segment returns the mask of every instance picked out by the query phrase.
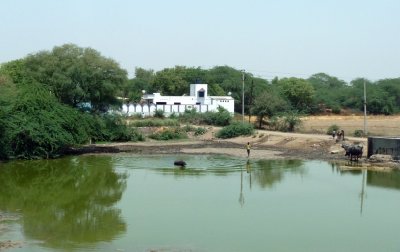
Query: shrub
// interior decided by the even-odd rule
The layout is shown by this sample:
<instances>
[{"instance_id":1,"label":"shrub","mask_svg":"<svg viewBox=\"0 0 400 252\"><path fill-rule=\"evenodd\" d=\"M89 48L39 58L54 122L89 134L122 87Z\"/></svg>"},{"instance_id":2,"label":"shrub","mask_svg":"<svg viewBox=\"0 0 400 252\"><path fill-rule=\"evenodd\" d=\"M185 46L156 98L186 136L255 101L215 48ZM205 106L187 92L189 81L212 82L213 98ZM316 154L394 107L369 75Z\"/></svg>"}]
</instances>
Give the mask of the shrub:
<instances>
[{"instance_id":1,"label":"shrub","mask_svg":"<svg viewBox=\"0 0 400 252\"><path fill-rule=\"evenodd\" d=\"M179 139L183 139L187 138L187 134L184 132L178 127L175 127L177 128L163 130L162 132L159 132L149 135L150 138L157 140L166 140Z\"/></svg>"},{"instance_id":2,"label":"shrub","mask_svg":"<svg viewBox=\"0 0 400 252\"><path fill-rule=\"evenodd\" d=\"M187 123L196 124L203 124L220 126L224 126L229 125L232 119L231 115L227 110L222 107L218 107L218 111L216 112L211 112L199 113L194 109L190 110L186 110L180 117L180 120Z\"/></svg>"},{"instance_id":3,"label":"shrub","mask_svg":"<svg viewBox=\"0 0 400 252\"><path fill-rule=\"evenodd\" d=\"M203 119L205 124L211 125L222 126L226 126L230 124L232 117L230 113L224 108L220 106L218 108L218 112L208 112L204 113Z\"/></svg>"},{"instance_id":4,"label":"shrub","mask_svg":"<svg viewBox=\"0 0 400 252\"><path fill-rule=\"evenodd\" d=\"M356 137L363 137L364 135L364 131L359 129L357 130L355 130L353 135Z\"/></svg>"},{"instance_id":5,"label":"shrub","mask_svg":"<svg viewBox=\"0 0 400 252\"><path fill-rule=\"evenodd\" d=\"M92 121L90 115L61 104L46 90L32 83L28 89L22 88L7 117L4 127L7 136L4 143L9 151L6 156L11 157L24 159L45 158L51 158L59 155L63 148L73 145L85 143L89 140L91 132L90 126Z\"/></svg>"},{"instance_id":6,"label":"shrub","mask_svg":"<svg viewBox=\"0 0 400 252\"><path fill-rule=\"evenodd\" d=\"M254 129L252 125L248 123L239 122L235 122L223 128L217 132L216 137L225 139L227 138L231 138L243 135L252 135L254 131Z\"/></svg>"},{"instance_id":7,"label":"shrub","mask_svg":"<svg viewBox=\"0 0 400 252\"><path fill-rule=\"evenodd\" d=\"M202 127L199 127L195 129L194 135L197 136L205 134L207 131L207 129Z\"/></svg>"},{"instance_id":8,"label":"shrub","mask_svg":"<svg viewBox=\"0 0 400 252\"><path fill-rule=\"evenodd\" d=\"M154 114L154 117L159 118L164 118L165 117L164 110L160 109L157 109Z\"/></svg>"},{"instance_id":9,"label":"shrub","mask_svg":"<svg viewBox=\"0 0 400 252\"><path fill-rule=\"evenodd\" d=\"M171 119L177 119L178 117L178 115L174 112L172 112L169 117Z\"/></svg>"},{"instance_id":10,"label":"shrub","mask_svg":"<svg viewBox=\"0 0 400 252\"><path fill-rule=\"evenodd\" d=\"M339 105L336 105L332 106L332 113L336 114L340 114L341 113L341 109Z\"/></svg>"},{"instance_id":11,"label":"shrub","mask_svg":"<svg viewBox=\"0 0 400 252\"><path fill-rule=\"evenodd\" d=\"M197 129L193 126L189 125L185 125L182 129L186 132L191 132L196 130Z\"/></svg>"},{"instance_id":12,"label":"shrub","mask_svg":"<svg viewBox=\"0 0 400 252\"><path fill-rule=\"evenodd\" d=\"M301 123L301 120L297 112L295 111L291 111L293 112L288 112L283 115L283 121L285 125L285 131L293 132L297 126L298 127Z\"/></svg>"},{"instance_id":13,"label":"shrub","mask_svg":"<svg viewBox=\"0 0 400 252\"><path fill-rule=\"evenodd\" d=\"M332 135L333 131L338 132L339 128L339 126L335 124L334 124L330 126L329 127L327 131L327 134L330 135Z\"/></svg>"},{"instance_id":14,"label":"shrub","mask_svg":"<svg viewBox=\"0 0 400 252\"><path fill-rule=\"evenodd\" d=\"M177 119L156 119L152 118L154 119L145 119L133 121L131 123L132 126L139 127L152 127L171 126L178 126L180 125Z\"/></svg>"},{"instance_id":15,"label":"shrub","mask_svg":"<svg viewBox=\"0 0 400 252\"><path fill-rule=\"evenodd\" d=\"M179 117L180 121L185 122L189 122L193 124L198 124L199 122L200 116L202 114L197 113L196 109L194 108L190 110L186 109L183 114L182 113Z\"/></svg>"},{"instance_id":16,"label":"shrub","mask_svg":"<svg viewBox=\"0 0 400 252\"><path fill-rule=\"evenodd\" d=\"M133 127L128 127L121 116L105 114L106 115L95 116L93 122L91 126L92 130L92 138L95 142L98 141L115 141L119 142L128 141L143 141L144 137Z\"/></svg>"}]
</instances>

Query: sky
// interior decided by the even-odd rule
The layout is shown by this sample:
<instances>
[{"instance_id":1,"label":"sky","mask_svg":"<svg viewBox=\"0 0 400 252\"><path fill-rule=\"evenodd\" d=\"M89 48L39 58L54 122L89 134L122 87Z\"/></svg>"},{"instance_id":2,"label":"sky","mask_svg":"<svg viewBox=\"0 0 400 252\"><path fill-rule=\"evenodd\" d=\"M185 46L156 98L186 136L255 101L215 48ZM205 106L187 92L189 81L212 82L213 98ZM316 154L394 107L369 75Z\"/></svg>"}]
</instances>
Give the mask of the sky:
<instances>
[{"instance_id":1,"label":"sky","mask_svg":"<svg viewBox=\"0 0 400 252\"><path fill-rule=\"evenodd\" d=\"M307 78L313 74L323 72L348 82L356 78L363 77L373 81L386 78L400 78L400 0L229 0L29 0L0 0L0 64L45 50L50 51L55 46L72 43L80 47L90 47L100 52L104 56L113 59L129 72L129 77L134 78L135 68L140 67L157 71L178 65L208 69L217 66L225 65L251 73L255 76L270 80L275 77L290 77Z\"/></svg>"}]
</instances>

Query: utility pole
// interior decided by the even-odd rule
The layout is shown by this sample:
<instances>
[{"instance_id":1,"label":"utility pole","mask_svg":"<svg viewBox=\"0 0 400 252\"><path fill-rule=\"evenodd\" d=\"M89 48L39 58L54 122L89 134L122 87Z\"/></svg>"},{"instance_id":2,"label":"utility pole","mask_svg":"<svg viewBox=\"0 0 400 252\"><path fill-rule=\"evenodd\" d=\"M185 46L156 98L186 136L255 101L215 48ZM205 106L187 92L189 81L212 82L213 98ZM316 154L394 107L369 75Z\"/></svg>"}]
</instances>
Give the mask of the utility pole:
<instances>
[{"instance_id":1,"label":"utility pole","mask_svg":"<svg viewBox=\"0 0 400 252\"><path fill-rule=\"evenodd\" d=\"M245 74L245 70L242 70L242 122L244 122L244 84Z\"/></svg>"},{"instance_id":2,"label":"utility pole","mask_svg":"<svg viewBox=\"0 0 400 252\"><path fill-rule=\"evenodd\" d=\"M367 118L366 104L367 106L366 95L366 83L364 78L364 135L366 136L368 135L367 128L367 119L366 116Z\"/></svg>"}]
</instances>

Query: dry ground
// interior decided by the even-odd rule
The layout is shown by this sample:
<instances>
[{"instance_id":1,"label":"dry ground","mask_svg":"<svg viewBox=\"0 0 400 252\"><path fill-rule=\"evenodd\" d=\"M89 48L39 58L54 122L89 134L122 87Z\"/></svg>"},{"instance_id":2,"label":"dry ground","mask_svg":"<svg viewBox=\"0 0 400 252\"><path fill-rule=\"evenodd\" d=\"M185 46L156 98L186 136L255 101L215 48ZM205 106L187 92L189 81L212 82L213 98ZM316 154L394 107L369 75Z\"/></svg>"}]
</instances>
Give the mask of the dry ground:
<instances>
[{"instance_id":1,"label":"dry ground","mask_svg":"<svg viewBox=\"0 0 400 252\"><path fill-rule=\"evenodd\" d=\"M160 142L160 141L149 140L145 142L133 143L123 143L102 145L100 144L94 146L97 148L113 148L117 151L128 152L140 154L220 154L232 155L247 158L247 154L244 146L248 142L252 143L251 158L262 159L280 159L284 158L318 160L325 160L339 162L347 162L347 158L344 155L344 151L341 147L342 142L338 142L332 139L332 137L326 134L328 127L335 124L345 131L345 143L358 143L364 145L364 154L362 159L358 164L358 168L360 163L371 167L371 163L365 157L367 153L367 138L357 138L351 136L355 129L362 129L364 121L363 116L315 116L303 118L303 123L299 133L292 133L261 130L256 130L255 135L223 140L214 138L215 134L220 128L216 127L207 127L207 133L201 136L191 136L186 140ZM372 133L376 132L376 135L400 136L400 116L382 117L384 116L376 117L369 116L367 121ZM400 163L387 163L384 165L398 167Z\"/></svg>"},{"instance_id":2,"label":"dry ground","mask_svg":"<svg viewBox=\"0 0 400 252\"><path fill-rule=\"evenodd\" d=\"M364 116L358 115L349 115L345 116L335 115L328 115L326 116L310 116L302 118L302 126L300 129L301 132L310 133L326 133L329 126L335 124L345 131L345 134L349 135L353 135L355 130L364 130ZM400 116L366 116L366 125L367 131L369 136L400 136Z\"/></svg>"}]
</instances>

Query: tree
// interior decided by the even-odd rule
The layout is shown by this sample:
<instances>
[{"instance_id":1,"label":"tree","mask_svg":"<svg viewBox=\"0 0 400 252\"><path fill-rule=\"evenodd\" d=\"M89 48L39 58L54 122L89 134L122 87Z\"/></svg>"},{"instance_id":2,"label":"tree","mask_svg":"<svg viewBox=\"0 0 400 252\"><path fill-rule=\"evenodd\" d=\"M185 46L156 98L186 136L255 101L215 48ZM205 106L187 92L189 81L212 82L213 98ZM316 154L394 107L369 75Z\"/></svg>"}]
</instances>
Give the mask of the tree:
<instances>
[{"instance_id":1,"label":"tree","mask_svg":"<svg viewBox=\"0 0 400 252\"><path fill-rule=\"evenodd\" d=\"M342 106L343 106L342 102L347 99L345 97L348 92L349 87L348 87L346 82L337 78L324 73L317 73L308 78L307 80L314 88L315 92L315 96L316 109L321 109L328 108L335 109L339 111Z\"/></svg>"},{"instance_id":2,"label":"tree","mask_svg":"<svg viewBox=\"0 0 400 252\"><path fill-rule=\"evenodd\" d=\"M309 111L310 108L313 102L314 96L315 91L313 87L310 83L303 79L295 78L285 78L278 80L278 84L281 94L288 99L294 109L301 111Z\"/></svg>"},{"instance_id":3,"label":"tree","mask_svg":"<svg viewBox=\"0 0 400 252\"><path fill-rule=\"evenodd\" d=\"M63 148L76 144L86 143L90 137L90 120L89 115L80 112L66 105L60 104L56 99L53 94L50 93L40 84L32 82L20 84L16 98L12 103L10 110L6 112L8 119L4 126L4 131L7 136L4 143L12 152L7 154L16 158L30 159L33 158L47 158L57 156Z\"/></svg>"},{"instance_id":4,"label":"tree","mask_svg":"<svg viewBox=\"0 0 400 252\"><path fill-rule=\"evenodd\" d=\"M252 108L252 114L256 115L258 119L259 124L259 128L261 128L264 117L272 117L278 113L287 109L288 107L288 103L278 94L276 94L270 91L265 91L259 95L255 98L254 104Z\"/></svg>"},{"instance_id":5,"label":"tree","mask_svg":"<svg viewBox=\"0 0 400 252\"><path fill-rule=\"evenodd\" d=\"M119 103L115 96L127 79L127 74L126 70L121 69L118 63L111 59L103 57L100 53L93 49L89 48L81 48L72 44L66 44L59 47L54 47L51 52L45 51L26 57L24 65L26 67L28 76L32 78L36 81L43 84L52 92L53 92L60 102L75 107L83 103L89 103L93 111L106 111L110 105L117 105Z\"/></svg>"},{"instance_id":6,"label":"tree","mask_svg":"<svg viewBox=\"0 0 400 252\"><path fill-rule=\"evenodd\" d=\"M163 95L179 95L188 94L189 90L189 83L184 80L183 75L184 68L180 67L173 68L167 68L163 70L156 73L153 85L153 89L159 92Z\"/></svg>"}]
</instances>

